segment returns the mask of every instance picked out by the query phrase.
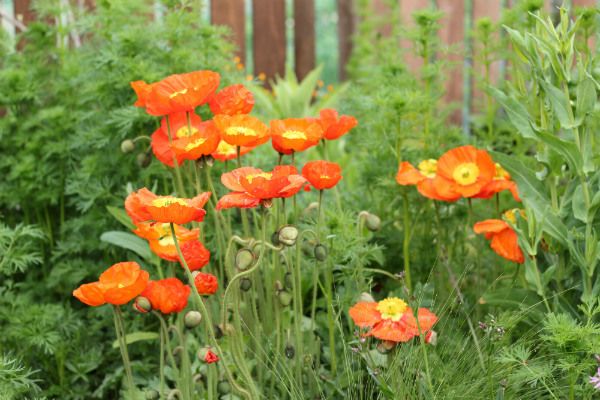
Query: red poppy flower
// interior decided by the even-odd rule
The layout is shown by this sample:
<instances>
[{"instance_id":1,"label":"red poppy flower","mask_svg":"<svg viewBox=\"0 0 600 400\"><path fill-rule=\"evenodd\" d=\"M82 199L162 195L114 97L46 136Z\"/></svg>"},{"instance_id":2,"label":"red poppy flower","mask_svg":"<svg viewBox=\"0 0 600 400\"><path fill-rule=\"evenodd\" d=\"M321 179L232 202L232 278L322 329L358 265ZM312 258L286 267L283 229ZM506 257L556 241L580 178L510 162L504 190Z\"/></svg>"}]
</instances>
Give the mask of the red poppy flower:
<instances>
[{"instance_id":1,"label":"red poppy flower","mask_svg":"<svg viewBox=\"0 0 600 400\"><path fill-rule=\"evenodd\" d=\"M172 75L156 83L151 84L151 91L141 98L138 92L138 102L142 101L145 105L148 113L155 116L161 116L178 112L192 111L198 106L204 104L211 95L215 92L219 85L220 77L218 73L211 71L196 71L188 73ZM146 93L146 89L142 86L142 92Z\"/></svg>"},{"instance_id":2,"label":"red poppy flower","mask_svg":"<svg viewBox=\"0 0 600 400\"><path fill-rule=\"evenodd\" d=\"M250 208L258 206L261 202L275 198L290 197L297 193L302 187L307 180L297 173L296 167L288 166L277 166L270 172L265 172L257 168L249 167L242 167L222 175L221 180L224 185L233 192L222 197L218 202L216 207L218 210L228 208Z\"/></svg>"},{"instance_id":3,"label":"red poppy flower","mask_svg":"<svg viewBox=\"0 0 600 400\"><path fill-rule=\"evenodd\" d=\"M231 145L222 139L218 144L217 149L210 155L214 158L221 161L226 161L238 158L237 157L237 146ZM245 154L254 148L252 147L245 147L241 146L240 149L240 156Z\"/></svg>"},{"instance_id":4,"label":"red poppy flower","mask_svg":"<svg viewBox=\"0 0 600 400\"><path fill-rule=\"evenodd\" d=\"M521 201L518 192L517 186L515 182L511 180L511 176L500 164L496 163L495 166L495 174L492 180L485 186L481 190L477 195L473 196L475 198L482 198L486 199L491 198L495 194L505 190L509 190L516 201Z\"/></svg>"},{"instance_id":5,"label":"red poppy flower","mask_svg":"<svg viewBox=\"0 0 600 400\"><path fill-rule=\"evenodd\" d=\"M497 254L510 261L518 263L524 263L524 255L518 244L518 237L516 233L507 222L497 219L489 219L475 223L473 228L475 233L479 234L484 233L486 239L491 241L490 246Z\"/></svg>"},{"instance_id":6,"label":"red poppy flower","mask_svg":"<svg viewBox=\"0 0 600 400\"><path fill-rule=\"evenodd\" d=\"M333 187L342 179L340 166L336 163L324 161L313 161L306 163L302 169L302 174L312 186L319 190L329 189Z\"/></svg>"},{"instance_id":7,"label":"red poppy flower","mask_svg":"<svg viewBox=\"0 0 600 400\"><path fill-rule=\"evenodd\" d=\"M323 139L332 140L339 138L347 133L359 123L354 117L346 115L338 116L338 112L333 109L324 109L320 111L319 122L323 130Z\"/></svg>"},{"instance_id":8,"label":"red poppy flower","mask_svg":"<svg viewBox=\"0 0 600 400\"><path fill-rule=\"evenodd\" d=\"M148 272L144 271L136 262L122 262L113 265L101 274L97 282L82 285L72 293L74 296L84 303L91 306L98 306L107 303L115 305L121 305L127 303L141 293L145 288L147 284L149 276Z\"/></svg>"},{"instance_id":9,"label":"red poppy flower","mask_svg":"<svg viewBox=\"0 0 600 400\"><path fill-rule=\"evenodd\" d=\"M218 289L218 281L216 276L212 274L208 273L196 272L194 279L194 283L200 295L211 295L215 293Z\"/></svg>"},{"instance_id":10,"label":"red poppy flower","mask_svg":"<svg viewBox=\"0 0 600 400\"><path fill-rule=\"evenodd\" d=\"M221 139L233 146L248 147L254 147L269 141L269 134L268 127L257 118L243 114L235 115L216 115L213 120L221 135Z\"/></svg>"},{"instance_id":11,"label":"red poppy flower","mask_svg":"<svg viewBox=\"0 0 600 400\"><path fill-rule=\"evenodd\" d=\"M425 308L419 308L416 319L411 308L402 300L393 296L379 302L360 302L350 308L349 313L355 324L361 328L371 328L364 336L373 336L382 340L397 342L405 342L422 333L427 334L438 320L437 316L429 310Z\"/></svg>"},{"instance_id":12,"label":"red poppy flower","mask_svg":"<svg viewBox=\"0 0 600 400\"><path fill-rule=\"evenodd\" d=\"M399 184L404 186L409 185L416 185L419 192L425 197L435 200L446 201L450 202L458 200L461 196L459 193L452 191L452 187L440 187L439 192L433 183L437 175L437 160L433 159L430 159L419 162L418 169L407 162L401 162L398 172L396 176L396 180Z\"/></svg>"},{"instance_id":13,"label":"red poppy flower","mask_svg":"<svg viewBox=\"0 0 600 400\"><path fill-rule=\"evenodd\" d=\"M438 192L445 190L450 190L459 193L464 197L472 197L478 194L494 177L496 170L495 165L488 153L483 150L479 150L472 146L462 146L451 150L442 155L438 161L437 166L437 175L434 179L433 185Z\"/></svg>"},{"instance_id":14,"label":"red poppy flower","mask_svg":"<svg viewBox=\"0 0 600 400\"><path fill-rule=\"evenodd\" d=\"M158 196L144 187L136 192L132 192L125 201L125 208L128 214L136 224L140 222L149 221L179 224L183 224L195 221L202 221L206 212L202 207L206 204L211 194L210 192L204 192L191 199L172 197L174 196Z\"/></svg>"},{"instance_id":15,"label":"red poppy flower","mask_svg":"<svg viewBox=\"0 0 600 400\"><path fill-rule=\"evenodd\" d=\"M290 154L292 151L297 152L303 151L317 144L322 137L323 129L317 120L306 118L290 118L288 119L271 121L270 128L272 143L275 150L283 154Z\"/></svg>"},{"instance_id":16,"label":"red poppy flower","mask_svg":"<svg viewBox=\"0 0 600 400\"><path fill-rule=\"evenodd\" d=\"M204 361L208 364L214 363L219 361L219 357L213 352L209 349L208 349L204 358Z\"/></svg>"},{"instance_id":17,"label":"red poppy flower","mask_svg":"<svg viewBox=\"0 0 600 400\"><path fill-rule=\"evenodd\" d=\"M237 84L226 87L210 98L209 105L211 112L216 115L221 114L231 115L240 114L247 114L251 112L254 105L254 96L243 84Z\"/></svg>"},{"instance_id":18,"label":"red poppy flower","mask_svg":"<svg viewBox=\"0 0 600 400\"><path fill-rule=\"evenodd\" d=\"M170 228L170 224L166 223L146 222L142 222L138 224L133 232L137 235L149 241L150 249L161 258L168 261L179 261L179 259ZM199 235L199 229L195 229L189 230L182 226L178 225L174 225L178 243L182 249L184 245L190 242L197 242Z\"/></svg>"},{"instance_id":19,"label":"red poppy flower","mask_svg":"<svg viewBox=\"0 0 600 400\"><path fill-rule=\"evenodd\" d=\"M177 313L182 311L187 305L191 288L183 283L177 278L169 278L160 280L148 282L146 289L140 294L149 300L152 306L152 309L159 310L164 314Z\"/></svg>"},{"instance_id":20,"label":"red poppy flower","mask_svg":"<svg viewBox=\"0 0 600 400\"><path fill-rule=\"evenodd\" d=\"M201 242L196 240L186 242L181 245L181 250L188 267L191 271L198 270L202 268L207 265L210 260L210 252ZM179 263L184 267L182 262Z\"/></svg>"}]
</instances>

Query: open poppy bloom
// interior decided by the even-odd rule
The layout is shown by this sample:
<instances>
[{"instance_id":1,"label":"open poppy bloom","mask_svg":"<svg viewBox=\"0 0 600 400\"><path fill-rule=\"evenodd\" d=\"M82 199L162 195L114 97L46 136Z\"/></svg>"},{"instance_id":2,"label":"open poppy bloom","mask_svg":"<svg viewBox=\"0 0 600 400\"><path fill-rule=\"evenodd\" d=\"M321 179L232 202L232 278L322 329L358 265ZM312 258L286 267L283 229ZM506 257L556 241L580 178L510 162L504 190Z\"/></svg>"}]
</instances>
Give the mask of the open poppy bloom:
<instances>
[{"instance_id":1,"label":"open poppy bloom","mask_svg":"<svg viewBox=\"0 0 600 400\"><path fill-rule=\"evenodd\" d=\"M191 240L193 241L188 241L180 245L181 250L186 263L190 271L198 270L202 268L207 265L210 260L210 252L203 244L203 243L197 240ZM185 268L182 261L179 260L182 267Z\"/></svg>"},{"instance_id":2,"label":"open poppy bloom","mask_svg":"<svg viewBox=\"0 0 600 400\"><path fill-rule=\"evenodd\" d=\"M479 193L493 178L496 172L495 164L487 152L483 150L479 150L472 146L468 145L455 148L447 152L439 158L437 165L437 175L433 183L434 186L438 192L450 190L460 194L464 197L473 197Z\"/></svg>"},{"instance_id":3,"label":"open poppy bloom","mask_svg":"<svg viewBox=\"0 0 600 400\"><path fill-rule=\"evenodd\" d=\"M188 304L188 299L191 289L190 287L184 284L178 278L168 278L155 281L149 281L145 289L140 295L148 299L152 307L152 309L159 310L164 314L177 313L182 311Z\"/></svg>"},{"instance_id":4,"label":"open poppy bloom","mask_svg":"<svg viewBox=\"0 0 600 400\"><path fill-rule=\"evenodd\" d=\"M142 188L136 192L132 192L125 201L125 208L127 213L135 224L146 221L151 221L167 223L182 224L188 223L194 221L202 221L206 213L203 207L210 197L211 193L206 191L191 199L172 197L174 196L158 196L150 191L146 188Z\"/></svg>"},{"instance_id":5,"label":"open poppy bloom","mask_svg":"<svg viewBox=\"0 0 600 400\"><path fill-rule=\"evenodd\" d=\"M429 310L425 308L419 308L416 319L411 308L402 300L395 297L391 297L378 302L359 302L349 309L349 313L355 324L361 328L371 328L364 336L372 336L382 340L396 342L405 342L421 334L427 334L438 320L437 316Z\"/></svg>"},{"instance_id":6,"label":"open poppy bloom","mask_svg":"<svg viewBox=\"0 0 600 400\"><path fill-rule=\"evenodd\" d=\"M511 180L511 176L500 164L496 163L495 166L495 174L492 180L485 186L481 190L477 195L473 196L475 198L482 198L486 199L491 198L495 194L505 190L509 190L516 201L521 201L518 192L517 186L515 182Z\"/></svg>"},{"instance_id":7,"label":"open poppy bloom","mask_svg":"<svg viewBox=\"0 0 600 400\"><path fill-rule=\"evenodd\" d=\"M185 159L195 159L190 156L185 148L191 143L201 143L203 149L208 146L207 153L200 152L197 158L203 154L208 154L214 150L218 144L219 138L218 132L209 121L203 123L200 117L194 113L178 112L169 115L162 119L160 127L152 134L151 141L152 150L157 159L167 166L174 167L175 160L179 166ZM193 150L199 146L194 146L188 150ZM177 144L179 151L174 151Z\"/></svg>"},{"instance_id":8,"label":"open poppy bloom","mask_svg":"<svg viewBox=\"0 0 600 400\"><path fill-rule=\"evenodd\" d=\"M215 92L219 85L220 79L220 75L213 71L204 70L181 74L172 75L156 83L148 84L142 81L136 81L131 84L139 98L135 104L139 106L145 106L148 113L155 116L161 116L178 112L192 111L198 106L204 104L211 95Z\"/></svg>"},{"instance_id":9,"label":"open poppy bloom","mask_svg":"<svg viewBox=\"0 0 600 400\"><path fill-rule=\"evenodd\" d=\"M324 109L320 111L319 122L323 130L323 138L329 140L334 140L346 134L353 128L358 125L358 121L354 117L346 115L338 116L338 112L333 109Z\"/></svg>"},{"instance_id":10,"label":"open poppy bloom","mask_svg":"<svg viewBox=\"0 0 600 400\"><path fill-rule=\"evenodd\" d=\"M310 184L318 190L329 189L333 187L342 179L340 166L336 163L318 160L320 161L315 161L307 162L302 169L302 176L307 179Z\"/></svg>"},{"instance_id":11,"label":"open poppy bloom","mask_svg":"<svg viewBox=\"0 0 600 400\"><path fill-rule=\"evenodd\" d=\"M214 158L221 161L226 161L231 160L237 158L238 154L237 146L231 145L225 141L221 140L218 145L215 151L210 155ZM240 147L239 156L244 155L254 148L252 147L245 147Z\"/></svg>"},{"instance_id":12,"label":"open poppy bloom","mask_svg":"<svg viewBox=\"0 0 600 400\"><path fill-rule=\"evenodd\" d=\"M247 114L251 112L254 105L254 96L243 84L236 84L234 85L228 86L218 92L209 99L209 106L212 113L216 115L221 114L231 115L240 114Z\"/></svg>"},{"instance_id":13,"label":"open poppy bloom","mask_svg":"<svg viewBox=\"0 0 600 400\"><path fill-rule=\"evenodd\" d=\"M475 223L473 228L475 233L479 234L484 233L486 239L491 241L490 246L497 254L510 261L520 263L524 263L524 255L518 244L518 237L516 233L507 222L499 219L489 219ZM505 213L506 218L512 221L516 221L513 211Z\"/></svg>"},{"instance_id":14,"label":"open poppy bloom","mask_svg":"<svg viewBox=\"0 0 600 400\"><path fill-rule=\"evenodd\" d=\"M221 139L233 146L248 147L254 147L269 141L269 134L268 127L257 118L244 114L238 114L236 115L216 115L213 120L221 135Z\"/></svg>"},{"instance_id":15,"label":"open poppy bloom","mask_svg":"<svg viewBox=\"0 0 600 400\"><path fill-rule=\"evenodd\" d=\"M417 168L405 161L400 164L396 179L397 183L404 186L409 185L416 185L419 193L425 197L435 200L452 202L457 200L462 196L451 189L451 187L445 186L435 187L434 182L437 175L437 160L433 159L428 159L420 162Z\"/></svg>"},{"instance_id":16,"label":"open poppy bloom","mask_svg":"<svg viewBox=\"0 0 600 400\"><path fill-rule=\"evenodd\" d=\"M218 281L216 276L212 274L208 273L196 272L194 279L194 283L200 295L211 295L215 293L218 289Z\"/></svg>"},{"instance_id":17,"label":"open poppy bloom","mask_svg":"<svg viewBox=\"0 0 600 400\"><path fill-rule=\"evenodd\" d=\"M127 303L141 293L146 287L149 277L148 272L141 269L140 265L135 262L122 262L113 265L101 274L97 282L82 285L73 292L74 296L84 303L90 306L99 306L107 303L115 305L122 305Z\"/></svg>"},{"instance_id":18,"label":"open poppy bloom","mask_svg":"<svg viewBox=\"0 0 600 400\"><path fill-rule=\"evenodd\" d=\"M317 120L306 118L290 118L281 120L274 120L270 122L272 144L275 150L282 154L289 154L292 152L298 152L303 151L319 143L323 133L323 129Z\"/></svg>"},{"instance_id":19,"label":"open poppy bloom","mask_svg":"<svg viewBox=\"0 0 600 400\"><path fill-rule=\"evenodd\" d=\"M137 235L149 241L150 249L162 259L175 262L180 260L179 259L171 232L170 224L166 223L150 222L142 222L138 224L133 232ZM177 240L181 248L188 242L197 241L199 236L199 229L194 229L190 230L180 225L174 225Z\"/></svg>"},{"instance_id":20,"label":"open poppy bloom","mask_svg":"<svg viewBox=\"0 0 600 400\"><path fill-rule=\"evenodd\" d=\"M221 176L221 182L229 189L233 191L220 199L216 205L217 210L231 208L252 208L258 205L274 198L290 197L297 193L306 182L305 178L299 175L295 167L291 166L276 166L272 172L265 172L261 169L250 167L244 167L236 169Z\"/></svg>"},{"instance_id":21,"label":"open poppy bloom","mask_svg":"<svg viewBox=\"0 0 600 400\"><path fill-rule=\"evenodd\" d=\"M175 154L178 159L192 160L196 160L205 155L209 155L215 151L220 141L220 133L216 128L213 121L209 120L201 123L196 127L197 131L193 132L191 136L184 137L173 141L172 146Z\"/></svg>"}]
</instances>

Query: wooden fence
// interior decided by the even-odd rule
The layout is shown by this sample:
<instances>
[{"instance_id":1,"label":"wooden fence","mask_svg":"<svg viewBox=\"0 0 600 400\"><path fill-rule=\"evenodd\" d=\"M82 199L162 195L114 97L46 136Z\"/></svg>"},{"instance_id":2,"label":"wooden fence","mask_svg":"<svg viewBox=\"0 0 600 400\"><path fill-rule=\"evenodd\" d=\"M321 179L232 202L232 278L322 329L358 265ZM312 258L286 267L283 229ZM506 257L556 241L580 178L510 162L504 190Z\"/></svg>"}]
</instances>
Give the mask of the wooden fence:
<instances>
[{"instance_id":1,"label":"wooden fence","mask_svg":"<svg viewBox=\"0 0 600 400\"><path fill-rule=\"evenodd\" d=\"M212 23L229 26L232 31L232 37L238 48L238 55L243 63L252 62L255 74L262 72L269 79L285 73L287 43L286 34L286 0L210 0L210 18ZM472 63L476 55L463 50L470 49L470 35L465 35L476 20L482 17L489 17L496 22L501 14L503 8L510 7L516 0L399 0L403 23L410 27L412 11L428 7L436 7L445 14L441 22L440 37L443 43L458 50L448 55L448 59L460 66L451 71L446 82L447 100L463 103L463 114L470 111L471 105L464 103L472 96L463 96L464 90L472 90L468 82L472 78L468 72L470 67L479 68ZM288 0L293 6L294 68L298 76L302 77L315 67L315 51L317 39L315 32L315 21L320 16L315 14L315 2L324 0ZM338 51L339 75L343 80L346 76L345 66L350 56L352 47L352 36L358 22L354 7L354 0L335 0L337 8L337 24L338 46L334 51ZM14 0L14 19L25 25L35 18L30 7L31 0ZM252 60L246 60L246 23L250 2L252 23ZM386 0L370 0L374 11L380 13L387 13ZM598 4L599 0L566 0L573 6L585 6L590 7ZM562 0L544 0L544 5L547 11L555 10ZM409 56L407 51L406 61L410 68L416 71L419 67L418 60ZM93 7L93 0L70 0L80 6ZM497 77L498 65L492 65L492 76ZM383 28L382 34L389 34L389 29ZM468 115L463 115L463 122L468 122ZM408 46L408 43L400 43L399 46Z\"/></svg>"}]
</instances>

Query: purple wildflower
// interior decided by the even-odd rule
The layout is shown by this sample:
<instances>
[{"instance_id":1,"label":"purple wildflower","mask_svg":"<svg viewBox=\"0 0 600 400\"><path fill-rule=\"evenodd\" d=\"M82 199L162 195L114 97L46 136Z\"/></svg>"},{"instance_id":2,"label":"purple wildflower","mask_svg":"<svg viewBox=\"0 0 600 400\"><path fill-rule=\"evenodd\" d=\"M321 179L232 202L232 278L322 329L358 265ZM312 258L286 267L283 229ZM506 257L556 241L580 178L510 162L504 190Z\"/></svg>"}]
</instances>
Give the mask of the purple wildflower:
<instances>
[{"instance_id":1,"label":"purple wildflower","mask_svg":"<svg viewBox=\"0 0 600 400\"><path fill-rule=\"evenodd\" d=\"M600 390L600 367L599 367L596 374L595 375L590 377L590 383L598 390Z\"/></svg>"}]
</instances>

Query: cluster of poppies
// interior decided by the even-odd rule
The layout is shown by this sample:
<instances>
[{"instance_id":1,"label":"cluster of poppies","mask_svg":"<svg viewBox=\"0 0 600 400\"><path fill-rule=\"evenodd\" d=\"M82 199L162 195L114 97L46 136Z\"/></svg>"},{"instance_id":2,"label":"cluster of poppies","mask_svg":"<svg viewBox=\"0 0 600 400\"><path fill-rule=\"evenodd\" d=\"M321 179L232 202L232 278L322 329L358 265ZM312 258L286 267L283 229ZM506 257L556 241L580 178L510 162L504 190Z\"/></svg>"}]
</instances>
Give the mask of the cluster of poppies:
<instances>
[{"instance_id":1,"label":"cluster of poppies","mask_svg":"<svg viewBox=\"0 0 600 400\"><path fill-rule=\"evenodd\" d=\"M463 198L469 198L488 199L505 190L509 190L516 201L520 201L516 183L512 181L509 173L499 164L494 162L487 151L468 145L455 148L442 155L438 160L430 159L421 161L416 168L408 162L401 163L395 180L401 185L416 185L418 191L425 197L438 201L453 202ZM523 254L518 245L516 233L506 221L497 219L492 219L476 223L474 227L475 232L485 234L487 240L491 240L491 247L496 253L509 260L519 263L523 263ZM508 221L513 221L507 217Z\"/></svg>"}]
</instances>

